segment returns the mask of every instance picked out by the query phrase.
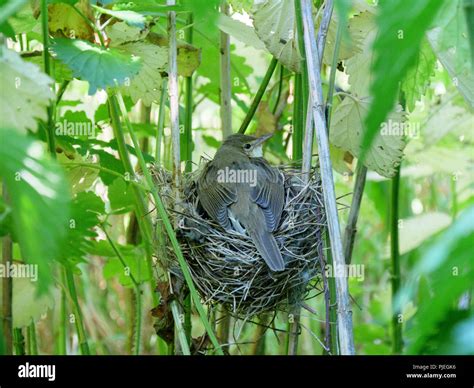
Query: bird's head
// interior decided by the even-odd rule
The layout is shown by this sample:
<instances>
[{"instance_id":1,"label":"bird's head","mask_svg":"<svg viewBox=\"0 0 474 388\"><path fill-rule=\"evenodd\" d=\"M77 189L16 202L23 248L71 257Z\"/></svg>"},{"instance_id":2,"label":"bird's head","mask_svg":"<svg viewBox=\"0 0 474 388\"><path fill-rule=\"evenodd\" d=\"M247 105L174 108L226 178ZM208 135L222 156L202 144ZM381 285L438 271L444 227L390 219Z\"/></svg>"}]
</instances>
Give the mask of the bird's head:
<instances>
[{"instance_id":1,"label":"bird's head","mask_svg":"<svg viewBox=\"0 0 474 388\"><path fill-rule=\"evenodd\" d=\"M222 146L225 147L232 147L240 152L244 153L250 157L263 157L263 152L262 147L264 142L268 139L273 136L273 132L260 137L256 137L242 134L234 134L228 137L224 142Z\"/></svg>"}]
</instances>

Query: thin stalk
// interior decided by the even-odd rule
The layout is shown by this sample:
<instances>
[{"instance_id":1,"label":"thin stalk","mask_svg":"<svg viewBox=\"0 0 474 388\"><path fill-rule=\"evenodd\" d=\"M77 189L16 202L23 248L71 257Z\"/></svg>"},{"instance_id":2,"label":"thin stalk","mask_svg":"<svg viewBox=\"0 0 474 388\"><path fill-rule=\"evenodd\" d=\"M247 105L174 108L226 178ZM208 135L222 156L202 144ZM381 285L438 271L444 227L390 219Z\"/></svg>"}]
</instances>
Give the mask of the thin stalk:
<instances>
[{"instance_id":1,"label":"thin stalk","mask_svg":"<svg viewBox=\"0 0 474 388\"><path fill-rule=\"evenodd\" d=\"M35 323L32 321L28 327L27 329L28 347L29 351L28 354L31 355L38 355L38 349L37 345L36 332Z\"/></svg>"},{"instance_id":2,"label":"thin stalk","mask_svg":"<svg viewBox=\"0 0 474 388\"><path fill-rule=\"evenodd\" d=\"M150 279L149 285L154 299L154 303L159 303L155 295L155 287L153 281L152 260L153 248L152 229L150 220L146 216L148 213L146 202L144 196L141 191L136 185L132 185L134 198L137 221L139 225L145 249L147 261L147 269ZM135 174L126 145L124 132L121 124L117 99L113 93L109 91L109 97L108 102L110 115L112 122L112 126L115 138L117 142L119 155L124 167L125 172L129 175L129 181L132 182L135 180Z\"/></svg>"},{"instance_id":3,"label":"thin stalk","mask_svg":"<svg viewBox=\"0 0 474 388\"><path fill-rule=\"evenodd\" d=\"M44 71L47 75L51 75L51 67L49 51L49 40L48 17L48 0L41 0L41 23L43 39L43 49L44 67ZM47 108L47 120L46 135L47 139L48 147L54 158L55 156L55 151L54 122L54 107L52 101Z\"/></svg>"},{"instance_id":4,"label":"thin stalk","mask_svg":"<svg viewBox=\"0 0 474 388\"><path fill-rule=\"evenodd\" d=\"M13 330L12 323L13 319L12 306L12 289L13 285L11 277L7 276L2 278L2 329L5 341L5 345L6 355L10 355L13 354ZM3 237L2 250L2 265L5 269L12 261L13 245L11 236L8 234ZM5 202L8 202L8 195L6 185L3 183L3 195Z\"/></svg>"},{"instance_id":5,"label":"thin stalk","mask_svg":"<svg viewBox=\"0 0 474 388\"><path fill-rule=\"evenodd\" d=\"M193 78L192 75L185 78L185 121L184 125L185 137L184 141L185 147L184 157L185 159L185 172L188 173L192 171L192 152L193 148L192 125L192 119L194 110L193 103ZM192 301L189 293L183 301L184 315L184 328L188 345L192 340ZM188 27L186 30L186 43L193 44L193 14L189 12L187 20Z\"/></svg>"},{"instance_id":6,"label":"thin stalk","mask_svg":"<svg viewBox=\"0 0 474 388\"><path fill-rule=\"evenodd\" d=\"M14 328L13 331L13 343L15 350L15 354L18 355L24 355L26 354L25 349L25 339L21 328Z\"/></svg>"},{"instance_id":7,"label":"thin stalk","mask_svg":"<svg viewBox=\"0 0 474 388\"><path fill-rule=\"evenodd\" d=\"M281 96L283 87L284 73L284 69L283 65L280 64L279 67L279 78L278 85L277 94L274 105L272 110L272 114L275 115L279 106Z\"/></svg>"},{"instance_id":8,"label":"thin stalk","mask_svg":"<svg viewBox=\"0 0 474 388\"><path fill-rule=\"evenodd\" d=\"M349 216L345 230L343 242L344 252L344 256L347 264L351 263L353 249L355 238L357 231L357 223L362 199L366 180L367 169L361 161L358 161L355 182Z\"/></svg>"},{"instance_id":9,"label":"thin stalk","mask_svg":"<svg viewBox=\"0 0 474 388\"><path fill-rule=\"evenodd\" d=\"M392 350L394 354L401 354L403 348L402 325L400 318L400 311L396 310L394 306L394 300L400 288L400 266L399 243L399 203L400 181L400 166L399 166L395 175L392 180L391 204L390 219L391 236L390 240L391 254L391 268L392 272L391 276L392 290L392 340Z\"/></svg>"},{"instance_id":10,"label":"thin stalk","mask_svg":"<svg viewBox=\"0 0 474 388\"><path fill-rule=\"evenodd\" d=\"M323 105L321 73L319 65L320 61L314 33L311 4L310 0L301 0L301 10L304 29L304 39L308 73L312 103L313 120L316 128L318 128L317 136L321 175L325 208L334 264L335 267L343 268L345 262L341 238L333 176L329 148L329 142ZM347 279L343 277L335 277L336 288L338 324L338 335L341 354L346 355L355 353L353 338L352 317Z\"/></svg>"},{"instance_id":11,"label":"thin stalk","mask_svg":"<svg viewBox=\"0 0 474 388\"><path fill-rule=\"evenodd\" d=\"M174 187L176 202L179 202L180 195L179 190L181 178L181 166L180 143L179 107L178 73L177 72L177 52L176 29L176 14L173 10L168 13L168 27L167 25L169 48L168 53L169 73L168 71L169 83L169 96L170 118L171 137L172 141L173 159L173 169ZM172 6L176 4L176 0L167 0L166 4Z\"/></svg>"},{"instance_id":12,"label":"thin stalk","mask_svg":"<svg viewBox=\"0 0 474 388\"><path fill-rule=\"evenodd\" d=\"M185 148L183 154L185 162L185 172L191 172L192 168L192 145L193 141L192 134L192 125L193 103L193 76L185 77L185 111L184 134L184 142ZM188 26L186 30L186 42L192 45L193 41L193 14L189 13L187 18L187 22Z\"/></svg>"},{"instance_id":13,"label":"thin stalk","mask_svg":"<svg viewBox=\"0 0 474 388\"><path fill-rule=\"evenodd\" d=\"M156 135L155 154L155 158L156 162L160 165L162 164L161 149L163 133L165 116L166 107L167 87L167 78L163 78L160 102L158 116L157 130Z\"/></svg>"},{"instance_id":14,"label":"thin stalk","mask_svg":"<svg viewBox=\"0 0 474 388\"><path fill-rule=\"evenodd\" d=\"M83 318L82 311L79 304L77 292L73 274L72 270L69 266L65 266L65 273L67 286L71 300L73 310L76 329L78 336L79 344L82 355L90 355L90 352L85 329Z\"/></svg>"},{"instance_id":15,"label":"thin stalk","mask_svg":"<svg viewBox=\"0 0 474 388\"><path fill-rule=\"evenodd\" d=\"M183 324L182 320L180 319L181 313L177 301L173 301L171 304L171 310L174 318L176 333L177 333L180 346L180 350L183 355L189 355L191 354L187 336Z\"/></svg>"},{"instance_id":16,"label":"thin stalk","mask_svg":"<svg viewBox=\"0 0 474 388\"><path fill-rule=\"evenodd\" d=\"M67 349L67 297L64 288L61 288L60 305L60 309L59 314L60 320L58 328L58 334L56 344L56 354L61 355L66 355ZM61 274L63 273L61 270Z\"/></svg>"},{"instance_id":17,"label":"thin stalk","mask_svg":"<svg viewBox=\"0 0 474 388\"><path fill-rule=\"evenodd\" d=\"M304 121L303 97L302 78L302 74L295 74L294 81L294 93L293 112L292 135L292 158L294 161L298 161L302 159L302 151L303 137L304 127L303 129Z\"/></svg>"},{"instance_id":18,"label":"thin stalk","mask_svg":"<svg viewBox=\"0 0 474 388\"><path fill-rule=\"evenodd\" d=\"M151 176L142 153L139 147L139 143L133 128L128 120L126 108L121 95L117 92L116 97L122 111L122 117L128 129L135 148L137 158L146 182L152 195L154 202L169 238L178 261L191 294L194 305L197 310L202 322L215 349L218 354L223 354L222 350L212 329L207 319L205 311L202 305L197 291L194 285L190 272L183 255L171 223L167 214L163 203ZM179 316L174 316L175 320L179 320Z\"/></svg>"},{"instance_id":19,"label":"thin stalk","mask_svg":"<svg viewBox=\"0 0 474 388\"><path fill-rule=\"evenodd\" d=\"M221 127L223 138L225 138L232 134L232 110L231 101L232 97L231 76L230 47L230 36L226 33L220 30L220 51L219 49L220 57L220 109ZM221 0L220 9L222 14L229 15L230 7L226 0Z\"/></svg>"},{"instance_id":20,"label":"thin stalk","mask_svg":"<svg viewBox=\"0 0 474 388\"><path fill-rule=\"evenodd\" d=\"M341 19L338 24L334 49L331 65L329 80L329 84L328 91L326 99L326 115L327 125L328 131L330 128L330 122L332 113L333 101L335 86L335 80L340 47L344 26Z\"/></svg>"},{"instance_id":21,"label":"thin stalk","mask_svg":"<svg viewBox=\"0 0 474 388\"><path fill-rule=\"evenodd\" d=\"M135 309L134 340L135 338L134 349L134 354L139 356L140 352L141 339L142 317L142 297L141 284L135 279L134 275L130 271L129 277L134 287L136 304ZM128 266L122 254L114 242L111 238L106 229L105 225L102 225L102 229L111 247L125 270L129 267Z\"/></svg>"},{"instance_id":22,"label":"thin stalk","mask_svg":"<svg viewBox=\"0 0 474 388\"><path fill-rule=\"evenodd\" d=\"M102 31L94 24L92 20L91 20L79 9L74 5L70 5L78 15L94 30L98 37L100 42L101 46L105 47L105 42L102 35Z\"/></svg>"},{"instance_id":23,"label":"thin stalk","mask_svg":"<svg viewBox=\"0 0 474 388\"><path fill-rule=\"evenodd\" d=\"M265 75L261 83L253 101L252 102L250 107L239 129L238 133L245 133L256 111L266 89L272 76L278 62L278 60L273 56L272 59Z\"/></svg>"},{"instance_id":24,"label":"thin stalk","mask_svg":"<svg viewBox=\"0 0 474 388\"><path fill-rule=\"evenodd\" d=\"M458 204L456 188L456 180L454 175L453 177L452 175L450 184L451 198L451 216L454 221L456 217L458 212Z\"/></svg>"}]
</instances>

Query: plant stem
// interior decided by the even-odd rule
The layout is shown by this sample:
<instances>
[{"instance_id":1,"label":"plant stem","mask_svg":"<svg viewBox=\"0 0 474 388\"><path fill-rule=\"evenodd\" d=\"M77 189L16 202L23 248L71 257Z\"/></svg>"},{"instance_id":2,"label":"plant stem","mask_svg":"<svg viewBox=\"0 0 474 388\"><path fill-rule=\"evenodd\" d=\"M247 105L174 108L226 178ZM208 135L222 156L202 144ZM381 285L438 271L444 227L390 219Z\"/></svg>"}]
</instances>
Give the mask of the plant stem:
<instances>
[{"instance_id":1,"label":"plant stem","mask_svg":"<svg viewBox=\"0 0 474 388\"><path fill-rule=\"evenodd\" d=\"M65 290L61 287L60 306L60 312L59 310L60 321L58 331L58 338L56 344L56 353L59 355L66 355L67 349L67 298ZM60 272L65 282L65 280L63 275L63 271Z\"/></svg>"},{"instance_id":2,"label":"plant stem","mask_svg":"<svg viewBox=\"0 0 474 388\"><path fill-rule=\"evenodd\" d=\"M65 267L65 273L66 281L73 308L75 324L78 336L79 344L82 355L90 355L90 352L86 334L83 319L82 311L79 304L77 292L72 269L67 264Z\"/></svg>"},{"instance_id":3,"label":"plant stem","mask_svg":"<svg viewBox=\"0 0 474 388\"><path fill-rule=\"evenodd\" d=\"M357 223L362 199L366 180L367 169L360 160L358 161L351 205L343 241L344 253L346 264L350 264L351 262L352 255L355 238L357 231Z\"/></svg>"},{"instance_id":4,"label":"plant stem","mask_svg":"<svg viewBox=\"0 0 474 388\"><path fill-rule=\"evenodd\" d=\"M139 356L140 352L141 339L142 317L142 294L141 287L140 283L136 280L133 274L129 271L129 276L132 283L134 287L136 304L135 311L134 337L135 341L134 348L134 354ZM102 225L102 230L103 230L108 241L114 252L125 270L129 268L120 251L111 238L106 229L105 225Z\"/></svg>"},{"instance_id":5,"label":"plant stem","mask_svg":"<svg viewBox=\"0 0 474 388\"><path fill-rule=\"evenodd\" d=\"M392 349L394 354L401 354L403 346L402 329L402 324L400 318L401 312L395 309L394 304L395 298L400 288L400 268L399 245L399 203L400 181L400 166L399 166L395 175L392 180L391 206L390 217L391 236L390 240L391 252L392 275L391 279L392 287L392 342Z\"/></svg>"},{"instance_id":6,"label":"plant stem","mask_svg":"<svg viewBox=\"0 0 474 388\"><path fill-rule=\"evenodd\" d=\"M41 21L43 40L43 49L44 67L44 71L49 77L51 74L51 68L49 50L49 40L48 17L48 0L41 0ZM51 101L47 108L47 117L46 135L47 139L48 147L54 159L56 155L55 147L54 126L54 105Z\"/></svg>"},{"instance_id":7,"label":"plant stem","mask_svg":"<svg viewBox=\"0 0 474 388\"><path fill-rule=\"evenodd\" d=\"M231 77L230 50L230 36L226 33L220 30L220 51L219 49L220 57L220 107L221 127L223 138L225 138L232 134L232 111L231 100L232 96ZM229 15L230 6L226 0L221 0L220 7L221 13L225 15Z\"/></svg>"},{"instance_id":8,"label":"plant stem","mask_svg":"<svg viewBox=\"0 0 474 388\"><path fill-rule=\"evenodd\" d=\"M277 94L274 105L272 110L272 114L275 115L279 105L283 87L284 73L284 69L283 65L280 64L279 67L279 77Z\"/></svg>"},{"instance_id":9,"label":"plant stem","mask_svg":"<svg viewBox=\"0 0 474 388\"><path fill-rule=\"evenodd\" d=\"M252 102L250 107L239 129L238 133L245 133L256 111L266 89L272 76L278 62L276 58L272 56L272 59L263 80L259 87L254 99Z\"/></svg>"},{"instance_id":10,"label":"plant stem","mask_svg":"<svg viewBox=\"0 0 474 388\"><path fill-rule=\"evenodd\" d=\"M12 324L13 320L12 305L12 295L13 287L12 278L8 276L2 277L2 329L5 341L5 351L6 355L13 355L13 329ZM2 265L5 269L12 261L13 245L11 236L8 234L3 237L2 250ZM6 203L8 203L8 195L6 185L3 183L3 196Z\"/></svg>"},{"instance_id":11,"label":"plant stem","mask_svg":"<svg viewBox=\"0 0 474 388\"><path fill-rule=\"evenodd\" d=\"M162 165L161 149L163 133L165 116L166 107L167 91L167 78L163 78L162 82L162 86L160 102L158 116L157 130L156 134L155 155L155 159L158 165Z\"/></svg>"},{"instance_id":12,"label":"plant stem","mask_svg":"<svg viewBox=\"0 0 474 388\"><path fill-rule=\"evenodd\" d=\"M292 158L294 161L298 161L302 159L302 151L303 137L304 127L303 129L304 121L304 116L303 101L302 78L302 74L295 74L294 79L294 93L293 112L292 135Z\"/></svg>"},{"instance_id":13,"label":"plant stem","mask_svg":"<svg viewBox=\"0 0 474 388\"><path fill-rule=\"evenodd\" d=\"M192 132L193 99L193 79L192 75L185 78L185 111L184 134L184 142L185 148L183 153L185 162L185 172L191 172L192 168L192 145L193 141ZM186 30L186 42L192 45L193 39L193 14L189 12L187 20L188 27Z\"/></svg>"},{"instance_id":14,"label":"plant stem","mask_svg":"<svg viewBox=\"0 0 474 388\"><path fill-rule=\"evenodd\" d=\"M13 331L13 342L15 350L15 354L18 355L24 355L26 354L25 349L25 341L22 330L21 328L14 328Z\"/></svg>"},{"instance_id":15,"label":"plant stem","mask_svg":"<svg viewBox=\"0 0 474 388\"><path fill-rule=\"evenodd\" d=\"M128 129L135 148L137 158L143 173L144 179L148 186L153 198L160 217L167 233L180 266L192 297L192 300L198 312L202 322L217 353L223 354L216 337L207 319L205 311L202 305L197 291L194 285L190 272L183 255L178 241L160 196L153 182L150 172L147 167L145 160L139 146L138 140L127 116L126 108L121 96L118 92L113 97L118 99L120 107L122 110L122 117ZM175 321L179 320L179 316L175 316ZM166 268L163 262L162 264L163 268Z\"/></svg>"},{"instance_id":16,"label":"plant stem","mask_svg":"<svg viewBox=\"0 0 474 388\"><path fill-rule=\"evenodd\" d=\"M456 188L456 178L453 174L453 176L451 176L450 188L451 194L451 215L453 220L455 220L458 212L458 204Z\"/></svg>"},{"instance_id":17,"label":"plant stem","mask_svg":"<svg viewBox=\"0 0 474 388\"><path fill-rule=\"evenodd\" d=\"M179 190L181 178L181 166L180 143L179 105L178 77L177 68L177 52L176 29L176 13L173 11L169 11L168 14L168 27L167 25L169 48L168 53L169 73L168 71L169 83L169 96L170 118L171 137L172 141L173 159L173 170L174 186L176 198L176 202L178 202L180 197ZM172 6L176 4L175 0L167 0L166 4Z\"/></svg>"},{"instance_id":18,"label":"plant stem","mask_svg":"<svg viewBox=\"0 0 474 388\"><path fill-rule=\"evenodd\" d=\"M35 323L32 321L28 327L27 329L28 347L29 351L28 354L31 355L38 355L38 349L37 345L36 332Z\"/></svg>"},{"instance_id":19,"label":"plant stem","mask_svg":"<svg viewBox=\"0 0 474 388\"><path fill-rule=\"evenodd\" d=\"M319 65L320 61L314 33L314 23L312 19L311 0L301 0L301 6L304 34L305 49L307 62L308 76L310 84L311 99L313 103L312 107L314 124L318 128L317 135L318 147L325 208L334 264L337 267L342 268L345 264L338 216L336 199L329 148L329 142L323 105L321 74ZM355 353L353 340L352 317L348 288L347 277L335 277L336 288L338 324L338 335L341 354L346 355Z\"/></svg>"}]
</instances>

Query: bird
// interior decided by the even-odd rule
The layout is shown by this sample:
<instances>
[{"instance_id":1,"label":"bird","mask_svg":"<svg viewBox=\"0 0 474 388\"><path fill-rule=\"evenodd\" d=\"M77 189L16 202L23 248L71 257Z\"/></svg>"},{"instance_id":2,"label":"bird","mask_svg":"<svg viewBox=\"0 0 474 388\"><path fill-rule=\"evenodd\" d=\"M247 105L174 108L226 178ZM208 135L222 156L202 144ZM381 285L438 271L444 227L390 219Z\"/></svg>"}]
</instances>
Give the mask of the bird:
<instances>
[{"instance_id":1,"label":"bird","mask_svg":"<svg viewBox=\"0 0 474 388\"><path fill-rule=\"evenodd\" d=\"M199 201L206 213L217 223L227 231L232 230L249 236L253 242L258 252L270 270L276 272L285 271L285 263L273 234L278 228L284 206L284 178L282 172L270 165L263 157L263 143L274 134L270 133L260 137L241 134L234 134L227 137L217 151L213 159L207 163L198 177L196 186Z\"/></svg>"}]
</instances>

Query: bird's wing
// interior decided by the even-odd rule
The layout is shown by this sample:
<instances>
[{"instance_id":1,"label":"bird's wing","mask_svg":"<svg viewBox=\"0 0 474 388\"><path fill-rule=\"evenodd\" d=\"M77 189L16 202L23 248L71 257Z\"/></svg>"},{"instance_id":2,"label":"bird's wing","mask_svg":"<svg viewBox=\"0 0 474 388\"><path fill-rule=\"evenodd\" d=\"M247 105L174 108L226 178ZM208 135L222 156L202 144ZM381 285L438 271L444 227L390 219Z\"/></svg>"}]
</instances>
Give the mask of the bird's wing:
<instances>
[{"instance_id":1,"label":"bird's wing","mask_svg":"<svg viewBox=\"0 0 474 388\"><path fill-rule=\"evenodd\" d=\"M197 190L198 190L199 199L204 209L209 215L213 219L221 225L225 229L230 228L230 222L228 216L228 206L236 201L236 194L235 189L230 185L223 184L218 182L218 168L211 162L209 162L198 180Z\"/></svg>"},{"instance_id":2,"label":"bird's wing","mask_svg":"<svg viewBox=\"0 0 474 388\"><path fill-rule=\"evenodd\" d=\"M262 208L268 230L272 232L275 231L279 224L284 204L284 180L281 172L277 169L272 167L262 158L252 158L252 162L258 166L257 171L257 179L255 187L252 188L251 193L251 199Z\"/></svg>"}]
</instances>

